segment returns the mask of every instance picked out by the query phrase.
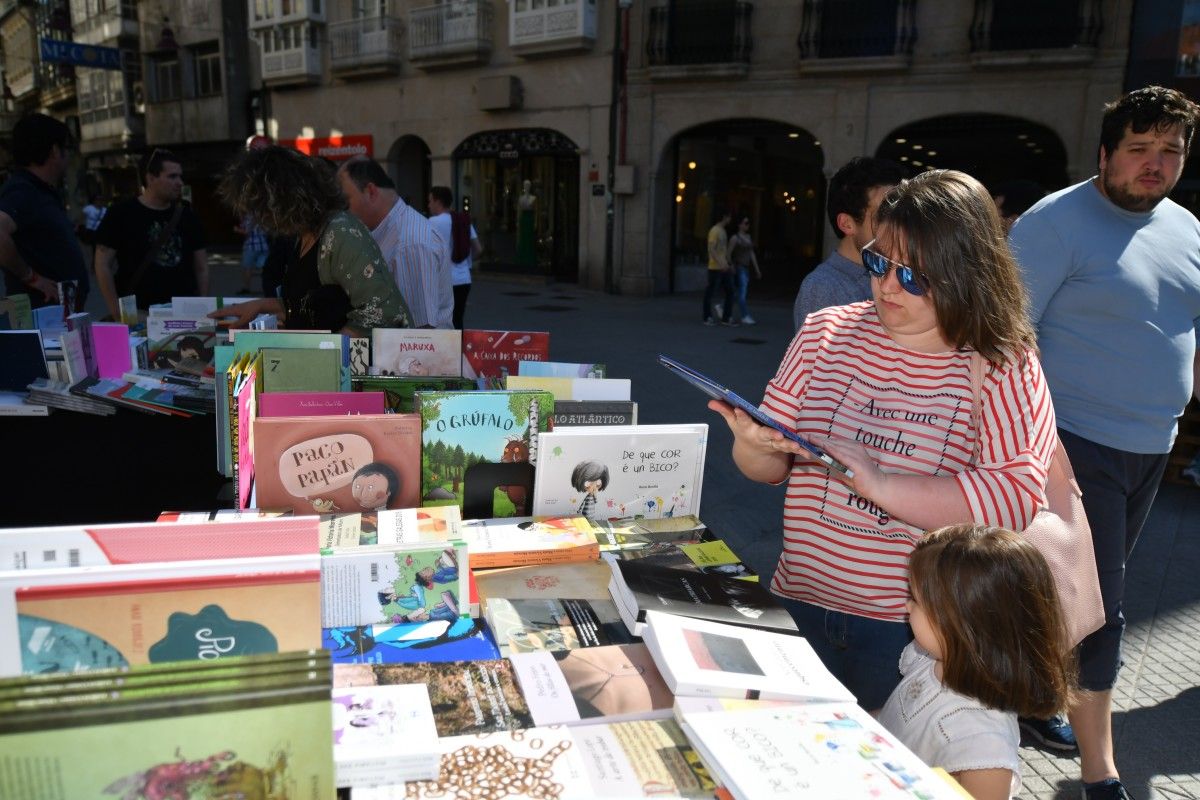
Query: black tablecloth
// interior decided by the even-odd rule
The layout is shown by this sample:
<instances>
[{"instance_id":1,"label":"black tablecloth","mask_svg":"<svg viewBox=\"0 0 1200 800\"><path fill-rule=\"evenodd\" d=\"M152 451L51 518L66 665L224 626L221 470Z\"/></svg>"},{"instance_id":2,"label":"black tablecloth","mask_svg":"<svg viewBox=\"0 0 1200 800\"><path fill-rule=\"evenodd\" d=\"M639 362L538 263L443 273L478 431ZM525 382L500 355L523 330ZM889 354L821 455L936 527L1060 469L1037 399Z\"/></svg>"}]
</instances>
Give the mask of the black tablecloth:
<instances>
[{"instance_id":1,"label":"black tablecloth","mask_svg":"<svg viewBox=\"0 0 1200 800\"><path fill-rule=\"evenodd\" d=\"M0 417L0 429L7 461L0 484L0 527L101 522L144 521L154 520L162 510L206 510L218 507L218 493L226 482L215 469L215 424L212 415L179 418L122 410L109 417L55 410L47 417Z\"/></svg>"}]
</instances>

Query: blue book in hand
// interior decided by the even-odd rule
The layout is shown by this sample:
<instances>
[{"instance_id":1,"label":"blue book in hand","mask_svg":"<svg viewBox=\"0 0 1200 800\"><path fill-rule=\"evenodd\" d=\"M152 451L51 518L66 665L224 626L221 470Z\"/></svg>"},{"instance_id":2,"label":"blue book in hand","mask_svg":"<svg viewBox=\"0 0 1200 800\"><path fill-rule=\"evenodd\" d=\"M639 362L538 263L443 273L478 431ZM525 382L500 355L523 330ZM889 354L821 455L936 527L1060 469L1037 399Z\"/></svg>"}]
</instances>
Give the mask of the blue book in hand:
<instances>
[{"instance_id":1,"label":"blue book in hand","mask_svg":"<svg viewBox=\"0 0 1200 800\"><path fill-rule=\"evenodd\" d=\"M853 472L820 448L779 423L760 409L732 391L702 374L665 355L659 354L658 359L659 363L703 392L713 398L727 403L742 410L760 424L778 431L787 439L799 445L830 468L844 474L849 478L854 478Z\"/></svg>"}]
</instances>

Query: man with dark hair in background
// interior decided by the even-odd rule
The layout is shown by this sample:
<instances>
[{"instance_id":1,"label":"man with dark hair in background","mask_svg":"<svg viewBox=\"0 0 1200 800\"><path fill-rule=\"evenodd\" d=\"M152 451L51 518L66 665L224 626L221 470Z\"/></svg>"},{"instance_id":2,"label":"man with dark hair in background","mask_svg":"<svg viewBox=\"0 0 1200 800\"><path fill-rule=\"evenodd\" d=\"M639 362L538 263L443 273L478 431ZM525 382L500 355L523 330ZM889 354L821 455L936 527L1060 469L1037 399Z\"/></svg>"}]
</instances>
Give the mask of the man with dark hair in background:
<instances>
[{"instance_id":1,"label":"man with dark hair in background","mask_svg":"<svg viewBox=\"0 0 1200 800\"><path fill-rule=\"evenodd\" d=\"M450 252L428 219L406 204L398 195L393 181L376 161L363 156L351 159L339 168L337 175L350 212L367 226L383 254L398 288L409 308L413 327L449 329L453 326L454 299L451 285Z\"/></svg>"},{"instance_id":2,"label":"man with dark hair in background","mask_svg":"<svg viewBox=\"0 0 1200 800\"><path fill-rule=\"evenodd\" d=\"M180 159L168 150L156 148L143 160L141 168L142 190L140 196L114 203L104 217L96 233L95 267L98 284L113 319L119 319L118 298L135 293L139 310L154 304L169 302L173 296L205 296L208 291L208 269L204 233L197 215L182 199L183 179Z\"/></svg>"},{"instance_id":3,"label":"man with dark hair in background","mask_svg":"<svg viewBox=\"0 0 1200 800\"><path fill-rule=\"evenodd\" d=\"M1002 182L996 185L991 192L998 211L1004 231L1007 234L1020 216L1032 206L1044 197L1046 193L1042 187L1034 181L1026 179L1019 179Z\"/></svg>"},{"instance_id":4,"label":"man with dark hair in background","mask_svg":"<svg viewBox=\"0 0 1200 800\"><path fill-rule=\"evenodd\" d=\"M850 160L835 173L830 182L827 199L827 211L830 224L839 240L836 249L803 280L794 304L794 326L798 331L810 313L826 307L850 304L871 298L870 279L861 261L861 250L874 238L873 219L882 197L904 177L901 167L892 161L866 157L857 157Z\"/></svg>"},{"instance_id":5,"label":"man with dark hair in background","mask_svg":"<svg viewBox=\"0 0 1200 800\"><path fill-rule=\"evenodd\" d=\"M1177 431L1177 420L1192 394L1200 394L1193 375L1200 370L1200 224L1191 212L1166 198L1181 177L1200 109L1179 91L1152 86L1129 93L1105 107L1101 130L1097 176L1046 197L1020 217L1008 239L1024 273L1043 366L1054 405L1060 437L1074 469L1091 529L1106 619L1104 626L1084 639L1079 648L1079 685L1084 691L1069 715L1080 752L1084 797L1090 800L1123 800L1130 797L1117 775L1112 734L1112 692L1121 664L1125 566L1151 508Z\"/></svg>"},{"instance_id":6,"label":"man with dark hair in background","mask_svg":"<svg viewBox=\"0 0 1200 800\"><path fill-rule=\"evenodd\" d=\"M471 285L471 275L472 261L483 252L475 229L466 211L455 212L453 194L448 186L432 186L427 201L429 219L450 253L452 287L454 298L453 323L456 329L462 329L464 324L465 304Z\"/></svg>"},{"instance_id":7,"label":"man with dark hair in background","mask_svg":"<svg viewBox=\"0 0 1200 800\"><path fill-rule=\"evenodd\" d=\"M66 124L44 114L34 113L23 117L13 129L13 160L17 167L0 189L0 267L5 272L6 294L26 293L34 308L59 300L57 282L77 280L75 311L83 307L89 284L84 258L58 188L67 170L69 153L74 146Z\"/></svg>"}]
</instances>

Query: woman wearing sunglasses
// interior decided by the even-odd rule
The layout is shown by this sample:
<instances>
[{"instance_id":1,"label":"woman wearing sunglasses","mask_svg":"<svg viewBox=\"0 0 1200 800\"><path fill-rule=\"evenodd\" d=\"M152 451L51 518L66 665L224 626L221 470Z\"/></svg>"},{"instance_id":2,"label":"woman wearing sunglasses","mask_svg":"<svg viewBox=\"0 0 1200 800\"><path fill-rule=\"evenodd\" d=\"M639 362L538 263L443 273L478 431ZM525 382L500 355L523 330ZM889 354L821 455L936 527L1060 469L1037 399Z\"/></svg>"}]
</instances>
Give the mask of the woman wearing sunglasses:
<instances>
[{"instance_id":1,"label":"woman wearing sunglasses","mask_svg":"<svg viewBox=\"0 0 1200 800\"><path fill-rule=\"evenodd\" d=\"M369 230L346 210L346 202L335 180L333 168L289 148L270 146L244 151L226 171L218 191L238 219L250 218L272 236L287 237L296 243L288 254L277 296L227 306L208 315L233 328L244 328L261 312L278 316L282 328L325 330L366 337L374 327L409 327L411 315Z\"/></svg>"},{"instance_id":2,"label":"woman wearing sunglasses","mask_svg":"<svg viewBox=\"0 0 1200 800\"><path fill-rule=\"evenodd\" d=\"M1055 419L1036 351L1020 274L1010 254L993 201L980 182L958 171L929 171L891 189L881 203L874 225L876 237L862 252L874 300L821 310L808 316L765 391L762 409L852 469L852 479L830 470L797 445L725 404L711 402L734 432L733 459L748 478L770 483L788 481L783 520L783 551L771 585L825 663L869 711L880 708L900 678L897 660L912 635L906 621L907 557L924 530L971 521L1023 531L1043 502L1046 471L1055 447ZM982 355L981 431L973 428L972 352Z\"/></svg>"}]
</instances>

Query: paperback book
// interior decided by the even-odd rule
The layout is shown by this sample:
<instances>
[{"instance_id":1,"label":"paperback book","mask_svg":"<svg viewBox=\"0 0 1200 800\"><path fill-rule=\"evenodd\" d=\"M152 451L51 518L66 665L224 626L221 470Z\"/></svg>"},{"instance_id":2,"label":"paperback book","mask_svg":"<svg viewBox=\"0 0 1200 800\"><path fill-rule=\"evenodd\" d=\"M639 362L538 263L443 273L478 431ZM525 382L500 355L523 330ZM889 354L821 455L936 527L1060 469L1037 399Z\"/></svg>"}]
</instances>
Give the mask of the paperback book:
<instances>
[{"instance_id":1,"label":"paperback book","mask_svg":"<svg viewBox=\"0 0 1200 800\"><path fill-rule=\"evenodd\" d=\"M462 331L453 329L376 328L372 333L371 374L387 376L419 376L462 377Z\"/></svg>"},{"instance_id":2,"label":"paperback book","mask_svg":"<svg viewBox=\"0 0 1200 800\"><path fill-rule=\"evenodd\" d=\"M466 519L524 516L529 514L529 497L533 484L532 474L538 462L540 437L548 430L553 398L549 393L536 391L466 391L462 392L421 392L416 397L422 432L420 500L422 505L457 505Z\"/></svg>"},{"instance_id":3,"label":"paperback book","mask_svg":"<svg viewBox=\"0 0 1200 800\"><path fill-rule=\"evenodd\" d=\"M855 702L854 695L831 675L805 638L654 611L646 613L645 644L671 690L676 695L719 696L802 702Z\"/></svg>"},{"instance_id":4,"label":"paperback book","mask_svg":"<svg viewBox=\"0 0 1200 800\"><path fill-rule=\"evenodd\" d=\"M268 508L292 508L296 514L375 511L391 508L410 508L419 504L420 422L415 416L390 414L275 418L257 417L252 427L257 506Z\"/></svg>"},{"instance_id":5,"label":"paperback book","mask_svg":"<svg viewBox=\"0 0 1200 800\"><path fill-rule=\"evenodd\" d=\"M467 552L461 541L427 544L359 546L325 551L321 559L321 627L326 628L370 625L384 623L444 621L452 624L460 617L469 615L460 598L464 596L459 564L466 564Z\"/></svg>"},{"instance_id":6,"label":"paperback book","mask_svg":"<svg viewBox=\"0 0 1200 800\"><path fill-rule=\"evenodd\" d=\"M677 542L665 542L650 544L645 547L612 551L605 554L605 559L642 560L647 564L695 572L728 576L757 582L758 577L723 541L713 540L702 542L687 543Z\"/></svg>"},{"instance_id":7,"label":"paperback book","mask_svg":"<svg viewBox=\"0 0 1200 800\"><path fill-rule=\"evenodd\" d=\"M526 376L556 377L571 378L607 378L606 364L597 363L579 363L523 360L518 363L518 369L516 374Z\"/></svg>"},{"instance_id":8,"label":"paperback book","mask_svg":"<svg viewBox=\"0 0 1200 800\"><path fill-rule=\"evenodd\" d=\"M655 518L698 513L708 432L707 424L581 427L554 431L541 435L539 468L534 480L533 515L558 516L576 514L598 519L633 517Z\"/></svg>"},{"instance_id":9,"label":"paperback book","mask_svg":"<svg viewBox=\"0 0 1200 800\"><path fill-rule=\"evenodd\" d=\"M329 650L335 663L358 664L387 664L491 659L500 658L499 648L480 619L460 618L452 623L441 620L436 621L325 628L322 632L322 646Z\"/></svg>"},{"instance_id":10,"label":"paperback book","mask_svg":"<svg viewBox=\"0 0 1200 800\"><path fill-rule=\"evenodd\" d=\"M383 686L417 684L427 687L436 727L436 736L444 737L519 730L531 727L535 724L515 676L512 664L506 659L481 660L429 663L358 665L339 664L334 667L334 679L336 687Z\"/></svg>"},{"instance_id":11,"label":"paperback book","mask_svg":"<svg viewBox=\"0 0 1200 800\"><path fill-rule=\"evenodd\" d=\"M513 654L509 657L536 725L565 724L569 725L584 722L613 722L636 719L663 719L672 717L673 696L644 644L625 644L550 652L546 651Z\"/></svg>"},{"instance_id":12,"label":"paperback book","mask_svg":"<svg viewBox=\"0 0 1200 800\"><path fill-rule=\"evenodd\" d=\"M428 691L423 684L409 683L390 685L335 686L332 693L333 727L333 749L336 771L336 782L338 787L365 787L436 778L439 770L440 753L436 745L437 734Z\"/></svg>"},{"instance_id":13,"label":"paperback book","mask_svg":"<svg viewBox=\"0 0 1200 800\"><path fill-rule=\"evenodd\" d=\"M637 560L628 561L615 559L610 562L613 574L609 587L620 614L630 631L638 636L643 636L647 611L657 611L786 633L796 634L797 628L789 613L775 601L768 589L758 583L724 576L660 567Z\"/></svg>"},{"instance_id":14,"label":"paperback book","mask_svg":"<svg viewBox=\"0 0 1200 800\"><path fill-rule=\"evenodd\" d=\"M630 379L600 378L577 378L519 375L509 375L505 380L505 389L538 389L551 392L557 402L564 401L630 401L631 393L631 383Z\"/></svg>"},{"instance_id":15,"label":"paperback book","mask_svg":"<svg viewBox=\"0 0 1200 800\"><path fill-rule=\"evenodd\" d=\"M600 401L560 400L556 399L553 417L553 429L564 427L612 425L636 425L638 404L633 401Z\"/></svg>"},{"instance_id":16,"label":"paperback book","mask_svg":"<svg viewBox=\"0 0 1200 800\"><path fill-rule=\"evenodd\" d=\"M499 598L511 601L526 599L557 599L569 594L577 598L587 600L611 600L607 587L612 574L606 562L588 561L573 563L546 564L514 568L481 570L475 576L481 605L485 613L491 599Z\"/></svg>"},{"instance_id":17,"label":"paperback book","mask_svg":"<svg viewBox=\"0 0 1200 800\"><path fill-rule=\"evenodd\" d=\"M503 655L528 652L565 650L634 642L613 601L546 597L531 599L511 599L492 597L485 606L484 615Z\"/></svg>"},{"instance_id":18,"label":"paperback book","mask_svg":"<svg viewBox=\"0 0 1200 800\"><path fill-rule=\"evenodd\" d=\"M476 381L480 388L502 389L505 376L519 374L519 362L524 361L547 361L549 354L549 332L481 330L463 330L462 335L462 376Z\"/></svg>"},{"instance_id":19,"label":"paperback book","mask_svg":"<svg viewBox=\"0 0 1200 800\"><path fill-rule=\"evenodd\" d=\"M478 569L538 564L595 561L599 556L599 549L592 524L583 516L541 518L527 517L468 520L461 525L461 535L469 546L471 569Z\"/></svg>"}]
</instances>

